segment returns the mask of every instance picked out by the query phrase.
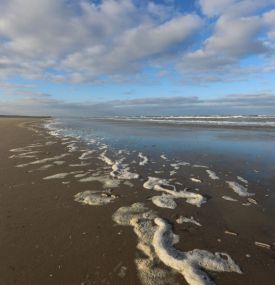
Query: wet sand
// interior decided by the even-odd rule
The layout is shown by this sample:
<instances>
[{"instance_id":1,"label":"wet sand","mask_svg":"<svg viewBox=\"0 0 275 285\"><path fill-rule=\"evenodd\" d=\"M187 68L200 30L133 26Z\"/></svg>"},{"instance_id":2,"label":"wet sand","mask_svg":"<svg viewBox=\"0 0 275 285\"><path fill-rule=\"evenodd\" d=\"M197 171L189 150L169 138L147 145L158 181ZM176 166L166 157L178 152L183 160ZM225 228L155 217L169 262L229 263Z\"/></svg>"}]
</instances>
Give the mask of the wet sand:
<instances>
[{"instance_id":1,"label":"wet sand","mask_svg":"<svg viewBox=\"0 0 275 285\"><path fill-rule=\"evenodd\" d=\"M32 127L36 123L40 123L41 119L0 118L1 141L0 146L1 159L0 164L0 223L0 284L141 284L135 262L136 256L144 256L137 248L137 238L131 227L117 225L112 219L112 215L122 206L129 206L136 202L141 202L157 212L158 216L164 218L173 225L173 231L180 236L180 242L174 246L181 251L189 251L197 248L214 252L219 251L228 253L241 268L243 274L206 271L216 284L274 284L275 252L271 249L260 248L254 245L255 240L272 245L275 240L275 229L273 211L266 215L266 207L268 200L261 184L253 183L248 190L255 193L258 205L243 206L242 204L224 200L220 196L225 195L234 196L225 187L224 181L233 174L222 171L218 174L221 180L212 181L203 168L189 169L176 173L174 179L193 189L199 187L200 193L207 197L207 203L199 208L189 204L184 200L177 200L178 207L174 210L159 208L152 204L150 198L156 195L156 191L144 189L142 185L147 179L147 171L139 169L140 179L132 180L133 188L122 183L119 187L112 190L112 194L118 198L112 203L102 206L82 205L74 200L74 195L85 190L103 190L100 182L90 182L82 183L72 175L61 179L43 180L47 176L81 170L95 172L99 169L108 168L103 161L98 160L96 155L88 160L89 166L73 167L68 165L81 163L79 158L85 146L78 142L78 150L68 152L67 144L62 144L61 139L50 135L40 127ZM64 165L56 165L44 170L38 170L44 164L15 167L18 165L61 155L69 154L60 160L65 161ZM17 153L9 150L27 146L31 144L40 144L32 151L39 151L34 158L9 157ZM182 215L188 217L192 216L201 223L202 228L189 223L177 224L176 219ZM182 275L175 273L175 280L180 284L187 284ZM199 185L189 180L192 175L202 180ZM158 161L150 166L152 173L163 161ZM164 178L170 175L164 167L164 172L158 175ZM226 231L237 233L237 236L224 233ZM246 203L246 197L237 199ZM167 267L160 262L160 267ZM230 166L234 173L234 165Z\"/></svg>"}]
</instances>

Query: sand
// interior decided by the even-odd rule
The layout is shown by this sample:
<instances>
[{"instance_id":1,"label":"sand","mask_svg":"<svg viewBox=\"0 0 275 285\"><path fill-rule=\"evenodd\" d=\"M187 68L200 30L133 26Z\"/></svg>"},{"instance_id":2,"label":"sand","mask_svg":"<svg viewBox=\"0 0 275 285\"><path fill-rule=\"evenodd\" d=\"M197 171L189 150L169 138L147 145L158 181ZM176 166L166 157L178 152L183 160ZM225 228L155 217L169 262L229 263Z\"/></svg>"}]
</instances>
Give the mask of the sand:
<instances>
[{"instance_id":1,"label":"sand","mask_svg":"<svg viewBox=\"0 0 275 285\"><path fill-rule=\"evenodd\" d=\"M133 167L127 162L116 164L116 160L108 151L106 145L98 151L89 151L84 144L71 138L67 139L50 136L42 127L33 126L43 121L38 118L0 118L1 141L0 146L1 159L0 164L0 284L126 284L186 284L186 279L189 284L259 284L272 285L274 281L275 255L272 248L256 246L254 242L271 245L275 238L274 219L263 210L267 198L249 179L249 193L255 193L256 205L229 187L226 181L242 181L231 173L217 174L220 179L213 179L204 165L186 162L175 167L176 172L171 181L169 173L175 168L162 169L158 177L153 177L142 171L147 165ZM188 267L198 270L199 274L207 274L208 283L193 283L181 262L175 261L177 254L194 263ZM152 198L157 196L171 197L178 207L163 208L167 199L156 200L158 205L153 204ZM166 239L167 235L178 234L177 244ZM200 177L201 183L191 183L190 177ZM127 177L110 177L114 167L117 175L126 175ZM224 231L237 232L237 236L226 235ZM155 164L152 173L159 170L159 164ZM179 224L175 220L185 217L184 222ZM235 202L223 199L230 196ZM128 173L136 174L128 180ZM200 189L189 189L194 184ZM242 206L245 203L250 203L249 207ZM167 160L161 157L161 164ZM117 187L110 189L114 182ZM169 155L169 165L173 157ZM207 271L199 271L202 266ZM236 271L226 273L218 271ZM234 173L234 165L230 170ZM215 252L225 253L220 255Z\"/></svg>"}]
</instances>

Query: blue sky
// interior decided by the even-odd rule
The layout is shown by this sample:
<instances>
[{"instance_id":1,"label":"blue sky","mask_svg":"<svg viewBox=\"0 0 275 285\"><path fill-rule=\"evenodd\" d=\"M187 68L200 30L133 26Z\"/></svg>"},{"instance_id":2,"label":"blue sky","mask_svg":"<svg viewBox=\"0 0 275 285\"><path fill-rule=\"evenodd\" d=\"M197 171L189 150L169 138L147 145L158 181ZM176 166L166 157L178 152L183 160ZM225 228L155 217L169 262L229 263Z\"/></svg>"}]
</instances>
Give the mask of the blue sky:
<instances>
[{"instance_id":1,"label":"blue sky","mask_svg":"<svg viewBox=\"0 0 275 285\"><path fill-rule=\"evenodd\" d=\"M275 114L275 0L196 0L192 1L166 0L151 1L143 0L104 0L100 1L82 0L1 0L0 5L0 113L6 114L59 115L132 115L237 114Z\"/></svg>"}]
</instances>

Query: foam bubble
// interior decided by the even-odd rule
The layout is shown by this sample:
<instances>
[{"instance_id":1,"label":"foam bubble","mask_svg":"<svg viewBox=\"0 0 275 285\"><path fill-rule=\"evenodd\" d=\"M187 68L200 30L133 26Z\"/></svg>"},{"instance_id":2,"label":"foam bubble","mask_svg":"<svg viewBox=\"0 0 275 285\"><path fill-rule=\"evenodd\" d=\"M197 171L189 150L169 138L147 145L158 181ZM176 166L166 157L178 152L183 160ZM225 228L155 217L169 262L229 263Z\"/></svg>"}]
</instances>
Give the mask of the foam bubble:
<instances>
[{"instance_id":1,"label":"foam bubble","mask_svg":"<svg viewBox=\"0 0 275 285\"><path fill-rule=\"evenodd\" d=\"M118 198L118 197L113 195L108 192L96 191L92 191L86 190L88 191L81 192L75 195L74 198L75 201L84 204L95 206L99 206L107 204L112 202Z\"/></svg>"},{"instance_id":2,"label":"foam bubble","mask_svg":"<svg viewBox=\"0 0 275 285\"><path fill-rule=\"evenodd\" d=\"M175 241L175 236L172 231L172 226L160 218L155 218L155 222L157 226L152 243L156 253L160 260L167 266L181 273L189 285L210 285L214 284L205 271L206 270L221 272L231 272L242 273L239 267L227 253L217 253L213 254L209 251L196 249L188 252L183 252L178 250L174 247Z\"/></svg>"},{"instance_id":3,"label":"foam bubble","mask_svg":"<svg viewBox=\"0 0 275 285\"><path fill-rule=\"evenodd\" d=\"M236 182L232 181L227 181L227 183L232 190L240 196L242 197L246 197L255 195L254 193L250 193L248 192L246 187L243 186Z\"/></svg>"}]
</instances>

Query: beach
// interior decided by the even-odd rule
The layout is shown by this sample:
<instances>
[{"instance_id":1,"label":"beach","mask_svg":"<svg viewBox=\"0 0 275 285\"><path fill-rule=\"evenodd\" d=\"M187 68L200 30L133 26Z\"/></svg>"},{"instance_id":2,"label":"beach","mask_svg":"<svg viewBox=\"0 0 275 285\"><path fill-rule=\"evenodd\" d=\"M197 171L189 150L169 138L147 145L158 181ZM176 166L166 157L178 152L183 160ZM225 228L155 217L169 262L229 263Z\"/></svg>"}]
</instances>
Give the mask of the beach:
<instances>
[{"instance_id":1,"label":"beach","mask_svg":"<svg viewBox=\"0 0 275 285\"><path fill-rule=\"evenodd\" d=\"M1 145L0 178L0 215L1 219L0 240L0 284L199 284L273 284L275 275L275 223L275 198L274 185L275 155L273 149L275 142L274 130L269 127L258 128L241 126L237 129L184 126L175 127L141 123L79 120L74 119L63 122L41 118L0 118Z\"/></svg>"}]
</instances>

